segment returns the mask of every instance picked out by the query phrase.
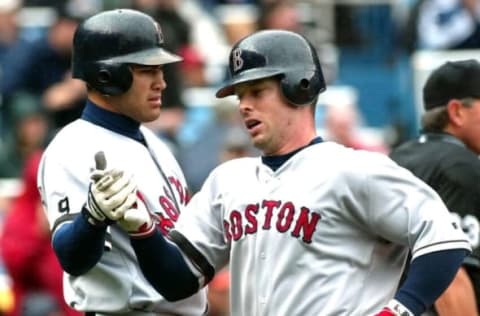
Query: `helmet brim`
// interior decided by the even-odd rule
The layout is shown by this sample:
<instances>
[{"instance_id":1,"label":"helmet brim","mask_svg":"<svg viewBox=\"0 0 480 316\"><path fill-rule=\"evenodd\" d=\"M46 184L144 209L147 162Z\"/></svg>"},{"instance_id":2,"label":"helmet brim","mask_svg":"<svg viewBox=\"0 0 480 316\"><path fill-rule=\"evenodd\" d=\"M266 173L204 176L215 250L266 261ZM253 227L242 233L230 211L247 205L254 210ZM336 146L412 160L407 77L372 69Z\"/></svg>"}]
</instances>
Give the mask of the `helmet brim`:
<instances>
[{"instance_id":1,"label":"helmet brim","mask_svg":"<svg viewBox=\"0 0 480 316\"><path fill-rule=\"evenodd\" d=\"M263 79L276 76L284 73L286 69L282 69L272 68L274 69L260 68L262 69L257 68L257 69L246 70L235 76L226 82L224 86L219 89L216 93L216 98L223 98L235 94L234 89L235 85L255 80Z\"/></svg>"},{"instance_id":2,"label":"helmet brim","mask_svg":"<svg viewBox=\"0 0 480 316\"><path fill-rule=\"evenodd\" d=\"M110 58L104 61L115 63L124 63L144 65L150 66L167 64L182 61L181 57L170 52L162 48L161 47L150 49L116 57Z\"/></svg>"}]
</instances>

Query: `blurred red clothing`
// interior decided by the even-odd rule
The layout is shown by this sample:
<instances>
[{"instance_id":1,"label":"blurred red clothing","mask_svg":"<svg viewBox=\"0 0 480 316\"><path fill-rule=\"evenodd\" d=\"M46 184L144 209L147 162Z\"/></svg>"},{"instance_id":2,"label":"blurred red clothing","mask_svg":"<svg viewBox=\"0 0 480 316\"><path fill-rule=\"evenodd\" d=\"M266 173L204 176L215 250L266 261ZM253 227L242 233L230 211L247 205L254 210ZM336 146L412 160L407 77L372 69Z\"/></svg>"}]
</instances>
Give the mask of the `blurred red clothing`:
<instances>
[{"instance_id":1,"label":"blurred red clothing","mask_svg":"<svg viewBox=\"0 0 480 316\"><path fill-rule=\"evenodd\" d=\"M37 172L42 152L35 152L25 162L22 180L22 192L13 200L5 218L0 243L2 259L9 275L12 279L15 299L15 309L8 315L15 316L21 315L22 302L28 293L45 293L50 295L56 300L64 315L77 316L82 314L68 307L63 298L62 276L63 272L52 248L48 223L42 208L40 196L37 187Z\"/></svg>"}]
</instances>

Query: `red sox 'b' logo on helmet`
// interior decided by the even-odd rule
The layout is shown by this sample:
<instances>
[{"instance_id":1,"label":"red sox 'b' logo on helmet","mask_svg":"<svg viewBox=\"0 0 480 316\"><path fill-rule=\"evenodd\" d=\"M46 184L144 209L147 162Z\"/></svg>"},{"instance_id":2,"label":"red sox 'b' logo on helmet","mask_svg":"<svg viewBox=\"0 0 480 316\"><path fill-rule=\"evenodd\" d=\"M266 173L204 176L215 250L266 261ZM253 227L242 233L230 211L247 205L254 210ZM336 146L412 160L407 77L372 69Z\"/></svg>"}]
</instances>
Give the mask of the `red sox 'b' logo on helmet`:
<instances>
[{"instance_id":1,"label":"red sox 'b' logo on helmet","mask_svg":"<svg viewBox=\"0 0 480 316\"><path fill-rule=\"evenodd\" d=\"M232 51L232 63L234 72L236 72L242 68L244 63L243 59L241 58L242 50L239 48L237 48Z\"/></svg>"},{"instance_id":2,"label":"red sox 'b' logo on helmet","mask_svg":"<svg viewBox=\"0 0 480 316\"><path fill-rule=\"evenodd\" d=\"M159 24L155 22L155 24L154 22L155 28L157 32L158 43L161 44L165 41L164 40L163 33Z\"/></svg>"}]
</instances>

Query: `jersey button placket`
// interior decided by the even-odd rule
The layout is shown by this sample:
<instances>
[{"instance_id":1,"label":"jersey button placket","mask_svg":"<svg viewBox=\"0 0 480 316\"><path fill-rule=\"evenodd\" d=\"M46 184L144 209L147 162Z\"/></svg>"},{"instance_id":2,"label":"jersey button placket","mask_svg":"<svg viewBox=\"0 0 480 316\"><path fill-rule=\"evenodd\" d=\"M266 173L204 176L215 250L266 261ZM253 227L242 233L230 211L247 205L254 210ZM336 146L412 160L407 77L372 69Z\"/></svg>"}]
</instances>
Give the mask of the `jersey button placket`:
<instances>
[{"instance_id":1,"label":"jersey button placket","mask_svg":"<svg viewBox=\"0 0 480 316\"><path fill-rule=\"evenodd\" d=\"M261 312L261 314L265 313L266 306L267 302L267 296L264 294L266 293L260 293L259 298L259 308ZM267 264L265 261L267 259L267 255L265 250L261 250L259 254L259 257L262 262L262 266L264 267L268 265ZM265 290L264 286L260 291Z\"/></svg>"}]
</instances>

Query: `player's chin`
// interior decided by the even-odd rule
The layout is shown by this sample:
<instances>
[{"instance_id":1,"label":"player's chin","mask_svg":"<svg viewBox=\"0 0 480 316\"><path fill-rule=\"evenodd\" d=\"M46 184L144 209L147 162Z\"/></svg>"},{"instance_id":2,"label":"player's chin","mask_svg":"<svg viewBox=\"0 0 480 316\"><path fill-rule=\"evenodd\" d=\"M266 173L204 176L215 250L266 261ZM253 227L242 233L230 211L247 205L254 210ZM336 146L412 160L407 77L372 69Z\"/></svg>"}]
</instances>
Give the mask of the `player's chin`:
<instances>
[{"instance_id":1,"label":"player's chin","mask_svg":"<svg viewBox=\"0 0 480 316\"><path fill-rule=\"evenodd\" d=\"M250 134L252 143L257 149L262 150L267 146L265 139L261 134L256 134L258 135L251 135Z\"/></svg>"},{"instance_id":2,"label":"player's chin","mask_svg":"<svg viewBox=\"0 0 480 316\"><path fill-rule=\"evenodd\" d=\"M150 122L155 121L160 115L160 108L156 109L152 109L149 111L142 114L142 117L141 122L147 123Z\"/></svg>"}]
</instances>

